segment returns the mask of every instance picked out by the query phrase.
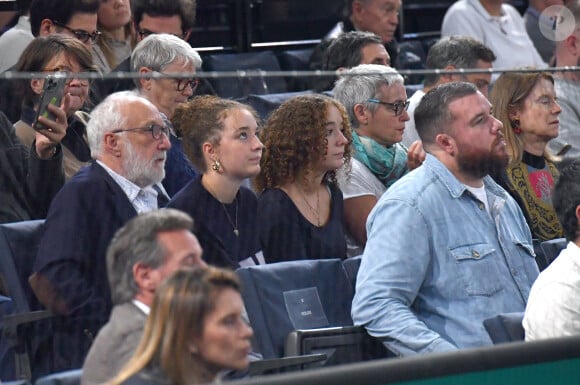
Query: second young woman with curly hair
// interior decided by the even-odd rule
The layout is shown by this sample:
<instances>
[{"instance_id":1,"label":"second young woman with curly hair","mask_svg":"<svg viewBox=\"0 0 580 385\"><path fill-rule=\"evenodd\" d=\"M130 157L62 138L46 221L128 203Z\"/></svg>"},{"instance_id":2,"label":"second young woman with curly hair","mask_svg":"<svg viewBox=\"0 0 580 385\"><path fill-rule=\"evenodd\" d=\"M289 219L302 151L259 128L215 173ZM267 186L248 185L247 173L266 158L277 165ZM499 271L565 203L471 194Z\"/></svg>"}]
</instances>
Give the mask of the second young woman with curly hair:
<instances>
[{"instance_id":1,"label":"second young woman with curly hair","mask_svg":"<svg viewBox=\"0 0 580 385\"><path fill-rule=\"evenodd\" d=\"M261 194L258 201L258 226L263 253L267 262L304 259L346 258L346 244L343 226L343 209L342 194L336 183L335 171L350 159L351 130L345 109L339 102L326 96L313 94L296 97L284 103L272 113L261 134L265 148L261 164L262 171L255 181L256 188Z\"/></svg>"}]
</instances>

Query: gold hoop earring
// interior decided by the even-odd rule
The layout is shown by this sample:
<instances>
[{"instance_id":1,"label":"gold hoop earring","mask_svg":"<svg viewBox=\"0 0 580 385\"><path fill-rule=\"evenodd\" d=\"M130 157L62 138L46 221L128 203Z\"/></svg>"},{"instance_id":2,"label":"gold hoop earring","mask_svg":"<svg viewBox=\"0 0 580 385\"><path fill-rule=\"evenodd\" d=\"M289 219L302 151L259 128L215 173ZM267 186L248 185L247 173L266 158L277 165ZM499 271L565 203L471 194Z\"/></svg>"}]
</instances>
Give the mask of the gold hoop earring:
<instances>
[{"instance_id":1,"label":"gold hoop earring","mask_svg":"<svg viewBox=\"0 0 580 385\"><path fill-rule=\"evenodd\" d=\"M221 170L221 162L220 164L219 160L214 160L212 166L212 170L213 170L219 173Z\"/></svg>"}]
</instances>

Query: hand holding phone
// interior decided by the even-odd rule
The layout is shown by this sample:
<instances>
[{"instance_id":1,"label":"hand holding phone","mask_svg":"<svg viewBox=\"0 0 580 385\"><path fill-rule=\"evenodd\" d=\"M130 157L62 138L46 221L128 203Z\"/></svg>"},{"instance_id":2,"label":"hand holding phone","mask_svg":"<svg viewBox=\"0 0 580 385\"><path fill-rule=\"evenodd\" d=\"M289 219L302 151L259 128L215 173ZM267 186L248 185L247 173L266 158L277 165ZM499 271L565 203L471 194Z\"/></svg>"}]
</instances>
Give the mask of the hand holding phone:
<instances>
[{"instance_id":1,"label":"hand holding phone","mask_svg":"<svg viewBox=\"0 0 580 385\"><path fill-rule=\"evenodd\" d=\"M64 92L64 87L68 76L64 73L56 72L56 73L48 75L44 82L43 92L40 99L35 121L33 126L36 130L47 129L49 128L37 120L41 116L47 119L54 121L56 117L53 112L48 109L48 105L51 104L58 107L61 103Z\"/></svg>"}]
</instances>

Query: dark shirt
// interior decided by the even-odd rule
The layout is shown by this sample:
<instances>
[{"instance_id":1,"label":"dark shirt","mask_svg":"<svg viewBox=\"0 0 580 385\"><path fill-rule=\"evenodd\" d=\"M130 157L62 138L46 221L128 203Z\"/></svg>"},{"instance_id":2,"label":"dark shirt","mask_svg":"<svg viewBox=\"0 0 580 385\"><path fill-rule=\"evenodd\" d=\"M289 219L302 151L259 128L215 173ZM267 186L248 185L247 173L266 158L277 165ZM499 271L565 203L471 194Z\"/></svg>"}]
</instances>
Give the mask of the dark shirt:
<instances>
[{"instance_id":1,"label":"dark shirt","mask_svg":"<svg viewBox=\"0 0 580 385\"><path fill-rule=\"evenodd\" d=\"M172 198L167 206L181 210L191 215L194 220L194 231L203 249L203 258L206 263L216 266L227 267L234 269L246 264L259 264L259 259L261 255L256 225L256 218L257 200L255 194L250 190L242 186L238 192L234 201L230 204L222 204L211 195L203 186L201 182L201 176L198 176ZM238 228L239 236L235 235L234 228Z\"/></svg>"},{"instance_id":2,"label":"dark shirt","mask_svg":"<svg viewBox=\"0 0 580 385\"><path fill-rule=\"evenodd\" d=\"M325 225L318 227L307 220L300 212L288 195L280 189L267 189L263 191L258 200L258 228L260 240L265 259L267 263L291 260L311 259L346 258L346 244L343 226L343 198L340 189L334 185L330 185L331 199L331 210L328 221Z\"/></svg>"},{"instance_id":3,"label":"dark shirt","mask_svg":"<svg viewBox=\"0 0 580 385\"><path fill-rule=\"evenodd\" d=\"M38 158L34 141L30 149L22 145L17 138L12 124L4 114L0 111L0 223L5 223L33 219L40 219L45 217L49 206L53 198L64 183L64 172L62 166L62 153L61 146L57 146L57 153L51 159L45 160Z\"/></svg>"}]
</instances>

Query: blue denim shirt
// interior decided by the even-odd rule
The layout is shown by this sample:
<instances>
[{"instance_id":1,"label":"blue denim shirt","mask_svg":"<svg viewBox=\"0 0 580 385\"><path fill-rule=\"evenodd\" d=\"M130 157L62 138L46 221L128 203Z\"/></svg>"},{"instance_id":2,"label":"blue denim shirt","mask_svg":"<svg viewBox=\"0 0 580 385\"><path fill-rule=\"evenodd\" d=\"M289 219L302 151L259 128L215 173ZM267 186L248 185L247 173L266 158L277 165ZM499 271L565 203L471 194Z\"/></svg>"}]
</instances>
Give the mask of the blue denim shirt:
<instances>
[{"instance_id":1,"label":"blue denim shirt","mask_svg":"<svg viewBox=\"0 0 580 385\"><path fill-rule=\"evenodd\" d=\"M428 154L424 164L395 183L380 199L368 217L367 226L368 238L357 279L352 315L355 324L365 326L370 335L380 338L387 347L399 355L444 351L488 345L492 343L482 324L484 319L506 312L524 311L531 286L538 274L530 232L521 211L513 199L488 176L483 179L492 216L487 213L484 205L434 156Z\"/></svg>"}]
</instances>

